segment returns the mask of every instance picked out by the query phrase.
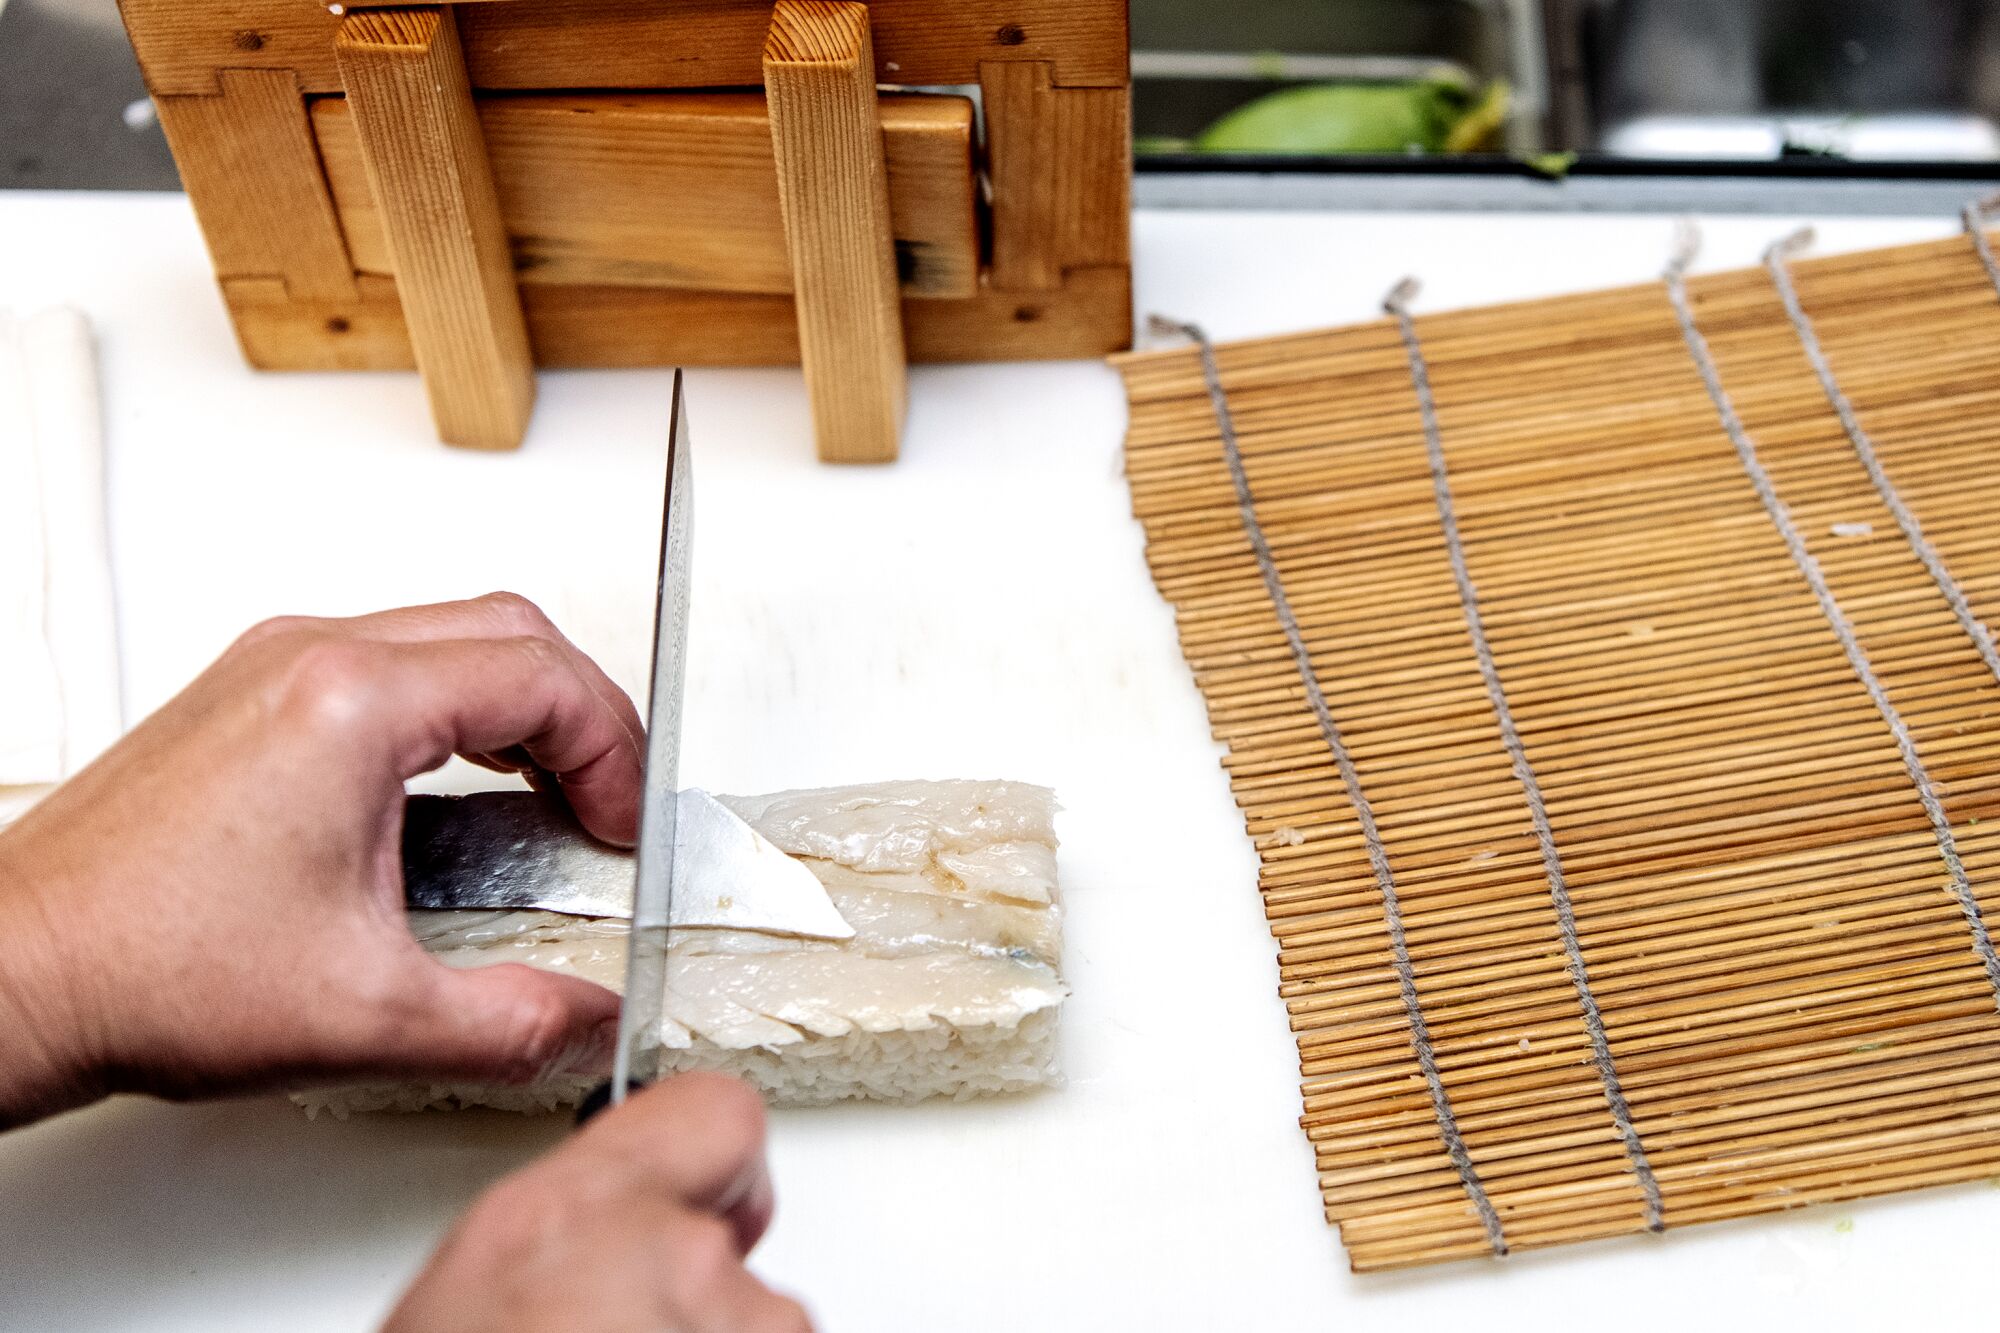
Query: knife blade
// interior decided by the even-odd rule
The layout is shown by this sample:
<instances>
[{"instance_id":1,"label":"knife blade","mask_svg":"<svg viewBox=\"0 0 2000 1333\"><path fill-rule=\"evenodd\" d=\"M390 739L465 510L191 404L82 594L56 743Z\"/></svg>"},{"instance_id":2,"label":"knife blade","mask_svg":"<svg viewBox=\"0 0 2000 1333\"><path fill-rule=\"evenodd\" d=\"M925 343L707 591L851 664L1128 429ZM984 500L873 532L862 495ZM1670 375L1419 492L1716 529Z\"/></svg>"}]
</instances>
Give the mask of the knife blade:
<instances>
[{"instance_id":1,"label":"knife blade","mask_svg":"<svg viewBox=\"0 0 2000 1333\"><path fill-rule=\"evenodd\" d=\"M678 793L678 764L684 687L692 529L692 491L690 445L681 371L677 369L673 380L643 790L626 973L609 1096L612 1105L620 1104L634 1084L647 1085L657 1079L674 884Z\"/></svg>"}]
</instances>

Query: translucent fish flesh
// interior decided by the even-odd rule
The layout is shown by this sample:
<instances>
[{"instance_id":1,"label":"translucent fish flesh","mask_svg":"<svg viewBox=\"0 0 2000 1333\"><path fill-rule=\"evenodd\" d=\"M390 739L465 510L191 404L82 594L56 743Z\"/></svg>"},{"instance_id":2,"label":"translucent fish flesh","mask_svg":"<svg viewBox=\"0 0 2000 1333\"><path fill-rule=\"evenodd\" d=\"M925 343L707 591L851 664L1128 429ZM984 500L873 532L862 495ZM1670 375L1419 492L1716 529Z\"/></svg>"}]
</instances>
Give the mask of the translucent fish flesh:
<instances>
[{"instance_id":1,"label":"translucent fish flesh","mask_svg":"<svg viewBox=\"0 0 2000 1333\"><path fill-rule=\"evenodd\" d=\"M720 799L775 845L809 867L855 935L837 941L737 929L677 928L669 957L667 999L660 1037L663 1069L714 1068L745 1077L779 1105L817 1104L851 1098L903 1101L1021 1091L1054 1082L1056 1017L1067 990L1061 978L1061 902L1057 880L1053 793L1038 786L996 781L896 782ZM409 923L423 946L449 965L467 968L514 961L583 977L616 989L623 983L625 923L535 911L412 911ZM403 1109L480 1104L534 1110L571 1104L589 1090L589 1080L565 1077L527 1088L426 1085L350 1089L300 1097L311 1110Z\"/></svg>"}]
</instances>

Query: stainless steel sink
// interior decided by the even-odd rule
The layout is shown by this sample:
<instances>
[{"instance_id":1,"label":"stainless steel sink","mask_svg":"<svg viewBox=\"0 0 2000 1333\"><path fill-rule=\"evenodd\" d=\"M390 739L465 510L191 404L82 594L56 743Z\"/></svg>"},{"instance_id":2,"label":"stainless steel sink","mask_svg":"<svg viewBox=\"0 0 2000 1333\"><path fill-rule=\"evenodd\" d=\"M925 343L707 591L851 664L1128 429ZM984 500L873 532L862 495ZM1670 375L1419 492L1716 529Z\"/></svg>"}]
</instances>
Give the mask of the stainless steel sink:
<instances>
[{"instance_id":1,"label":"stainless steel sink","mask_svg":"<svg viewBox=\"0 0 2000 1333\"><path fill-rule=\"evenodd\" d=\"M1556 0L1550 6L1550 32L1577 71L1560 105L1558 133L1571 143L1605 150L1675 156L1676 134L1689 143L1703 143L1705 130L1769 126L1764 152L1823 152L1888 160L1961 160L2000 157L2000 4L1992 0ZM1899 133L1872 135L1880 151L1854 151L1883 125ZM1745 149L1756 156L1756 136L1744 135Z\"/></svg>"},{"instance_id":2,"label":"stainless steel sink","mask_svg":"<svg viewBox=\"0 0 2000 1333\"><path fill-rule=\"evenodd\" d=\"M1978 146L2000 147L2000 0L1233 0L1132 0L1137 133L1184 138L1254 96L1299 82L1425 78L1448 72L1480 84L1501 77L1516 90L1504 145L1512 153L1575 149L1584 159L1566 181L1535 178L1504 158L1180 160L1142 157L1137 197L1146 203L1323 207L1700 208L1796 211L1946 211L2000 178L2000 162ZM0 186L173 189L175 171L110 0L0 0ZM1824 152L1854 149L1857 132L1890 129L1858 163ZM1754 151L1718 152L1724 138Z\"/></svg>"},{"instance_id":3,"label":"stainless steel sink","mask_svg":"<svg viewBox=\"0 0 2000 1333\"><path fill-rule=\"evenodd\" d=\"M1133 0L1135 123L1141 137L1187 138L1234 106L1289 84L1327 80L1420 78L1448 70L1476 82L1505 78L1516 91L1505 147L1517 153L1548 149L1688 160L1810 154L1887 161L1963 162L2000 159L2000 0L1344 0L1340 3L1214 5L1211 0Z\"/></svg>"},{"instance_id":4,"label":"stainless steel sink","mask_svg":"<svg viewBox=\"0 0 2000 1333\"><path fill-rule=\"evenodd\" d=\"M1132 0L1134 127L1141 140L1190 138L1221 115L1260 96L1295 84L1328 81L1388 81L1453 76L1478 84L1504 78L1516 91L1508 146L1528 152L1540 147L1544 81L1540 33L1540 0L1364 0L1218 5L1209 0Z\"/></svg>"}]
</instances>

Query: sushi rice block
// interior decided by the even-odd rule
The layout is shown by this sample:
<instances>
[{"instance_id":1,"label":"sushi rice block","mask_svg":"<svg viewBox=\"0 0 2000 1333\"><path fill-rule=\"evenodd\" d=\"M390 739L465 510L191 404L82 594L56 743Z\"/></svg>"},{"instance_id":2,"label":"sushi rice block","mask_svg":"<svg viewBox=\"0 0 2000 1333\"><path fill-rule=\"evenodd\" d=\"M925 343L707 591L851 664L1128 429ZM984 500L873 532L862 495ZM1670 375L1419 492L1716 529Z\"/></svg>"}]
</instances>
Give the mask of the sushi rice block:
<instances>
[{"instance_id":1,"label":"sushi rice block","mask_svg":"<svg viewBox=\"0 0 2000 1333\"><path fill-rule=\"evenodd\" d=\"M998 780L889 783L720 799L772 843L809 867L855 935L840 941L712 927L676 927L668 959L668 991L661 1034L663 1073L708 1068L744 1077L777 1106L817 1105L853 1098L901 1102L1023 1091L1055 1082L1057 1015L1067 990L1061 978L1061 905L1056 873L1055 800L1047 788ZM624 979L626 921L531 911L412 911L410 926L426 949L455 968L517 962L576 975L618 990ZM533 1112L575 1104L597 1080L565 1074L526 1087L449 1084L357 1087L297 1095L309 1112L489 1106Z\"/></svg>"}]
</instances>

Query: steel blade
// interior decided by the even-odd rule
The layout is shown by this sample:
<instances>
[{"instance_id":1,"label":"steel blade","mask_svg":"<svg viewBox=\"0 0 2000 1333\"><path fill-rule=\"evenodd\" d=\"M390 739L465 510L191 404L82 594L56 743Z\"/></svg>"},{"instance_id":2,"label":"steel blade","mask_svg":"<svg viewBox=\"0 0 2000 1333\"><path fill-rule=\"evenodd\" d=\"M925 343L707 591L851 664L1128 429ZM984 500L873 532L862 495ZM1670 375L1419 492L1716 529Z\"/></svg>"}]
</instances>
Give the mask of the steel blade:
<instances>
[{"instance_id":1,"label":"steel blade","mask_svg":"<svg viewBox=\"0 0 2000 1333\"><path fill-rule=\"evenodd\" d=\"M633 1083L646 1084L657 1078L675 870L678 768L689 599L692 512L690 441L686 422L682 372L676 371L673 383L644 782L626 976L610 1095L613 1103L621 1102Z\"/></svg>"}]
</instances>

